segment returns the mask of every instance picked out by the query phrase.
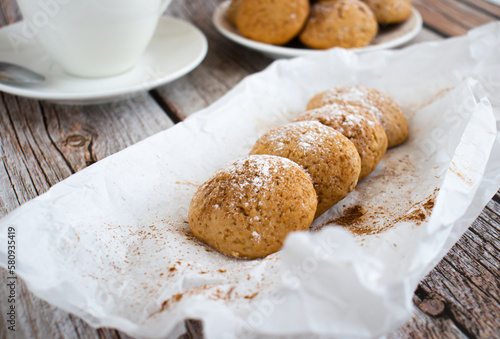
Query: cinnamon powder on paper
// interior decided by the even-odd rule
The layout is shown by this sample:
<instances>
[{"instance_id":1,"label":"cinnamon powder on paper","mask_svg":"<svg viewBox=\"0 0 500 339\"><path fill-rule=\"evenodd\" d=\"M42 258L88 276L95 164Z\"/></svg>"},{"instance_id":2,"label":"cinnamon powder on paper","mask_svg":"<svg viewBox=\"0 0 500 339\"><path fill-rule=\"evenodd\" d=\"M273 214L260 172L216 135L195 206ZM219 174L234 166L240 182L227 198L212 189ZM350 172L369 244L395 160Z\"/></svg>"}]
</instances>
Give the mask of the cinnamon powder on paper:
<instances>
[{"instance_id":1,"label":"cinnamon powder on paper","mask_svg":"<svg viewBox=\"0 0 500 339\"><path fill-rule=\"evenodd\" d=\"M370 235L382 233L402 221L407 222L412 222L416 225L419 225L426 220L431 213L435 202L435 194L438 190L437 188L432 196L423 201L415 203L402 215L396 215L393 211L387 210L380 206L371 208L361 205L355 205L346 209L341 216L327 222L326 224L332 224L346 227L349 231L356 235ZM376 218L372 217L376 214Z\"/></svg>"}]
</instances>

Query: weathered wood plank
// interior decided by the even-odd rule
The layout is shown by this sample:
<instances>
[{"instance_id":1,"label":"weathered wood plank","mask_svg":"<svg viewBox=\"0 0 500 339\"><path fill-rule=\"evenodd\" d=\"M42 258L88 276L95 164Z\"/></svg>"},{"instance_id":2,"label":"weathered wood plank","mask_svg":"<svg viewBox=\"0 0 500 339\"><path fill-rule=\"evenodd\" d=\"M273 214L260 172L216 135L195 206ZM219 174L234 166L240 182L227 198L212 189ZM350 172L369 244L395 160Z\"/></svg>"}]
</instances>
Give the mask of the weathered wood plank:
<instances>
[{"instance_id":1,"label":"weathered wood plank","mask_svg":"<svg viewBox=\"0 0 500 339\"><path fill-rule=\"evenodd\" d=\"M413 313L412 319L406 324L399 329L389 334L388 339L406 338L423 339L433 339L450 338L463 339L468 337L453 323L453 321L444 315L445 305L443 301L434 296L428 295L420 297L415 293L413 300L416 307Z\"/></svg>"},{"instance_id":2,"label":"weathered wood plank","mask_svg":"<svg viewBox=\"0 0 500 339\"><path fill-rule=\"evenodd\" d=\"M468 5L468 6L481 10L486 13L495 17L500 20L500 6L498 6L484 0L458 0L461 2Z\"/></svg>"},{"instance_id":3,"label":"weathered wood plank","mask_svg":"<svg viewBox=\"0 0 500 339\"><path fill-rule=\"evenodd\" d=\"M0 171L4 183L3 187L13 189L17 198L4 202L0 208L1 216L14 208L18 203L22 203L44 192L51 186L67 177L71 174L99 160L172 125L171 121L149 96L140 97L111 104L96 106L64 106L20 98L6 94L0 94L0 122L2 129L2 164ZM14 195L3 189L4 194Z\"/></svg>"},{"instance_id":4,"label":"weathered wood plank","mask_svg":"<svg viewBox=\"0 0 500 339\"><path fill-rule=\"evenodd\" d=\"M449 316L457 327L469 337L488 338L493 338L496 334L500 333L500 325L498 321L500 315L499 308L467 278L462 276L463 272L457 271L453 264L447 260L443 260L438 266L421 285L424 290L429 291L440 291L435 293L441 297L446 301ZM457 280L458 276L464 277Z\"/></svg>"},{"instance_id":5,"label":"weathered wood plank","mask_svg":"<svg viewBox=\"0 0 500 339\"><path fill-rule=\"evenodd\" d=\"M446 37L462 35L466 33L467 29L463 27L460 23L458 23L444 13L441 12L432 7L428 6L424 0L412 0L412 3L422 16L424 22L424 26Z\"/></svg>"},{"instance_id":6,"label":"weathered wood plank","mask_svg":"<svg viewBox=\"0 0 500 339\"><path fill-rule=\"evenodd\" d=\"M463 25L468 29L470 29L484 24L488 22L495 21L496 18L490 14L478 9L477 7L468 5L467 3L461 2L461 0L429 0L432 1L437 1L433 5L436 9L440 10L446 13L455 20Z\"/></svg>"},{"instance_id":7,"label":"weathered wood plank","mask_svg":"<svg viewBox=\"0 0 500 339\"><path fill-rule=\"evenodd\" d=\"M495 17L455 0L412 0L413 4L421 14L426 26L445 36L456 36L465 34L470 29L496 19Z\"/></svg>"},{"instance_id":8,"label":"weathered wood plank","mask_svg":"<svg viewBox=\"0 0 500 339\"><path fill-rule=\"evenodd\" d=\"M56 157L49 157L48 163L44 156L43 151L37 144L45 141L50 146L50 140L38 140L40 128L44 128L43 116L37 102L24 100L18 101L16 97L2 93L3 104L0 110L0 125L2 129L1 141L4 154L3 161L3 167L8 177L17 198L14 205L5 204L2 209L8 208L10 210L15 207L16 203L22 203L34 197L47 190L51 184L47 180L47 175L53 178L54 183L71 174L65 163ZM51 152L50 147L46 147L44 151ZM19 113L23 111L28 114ZM2 215L8 211L3 211Z\"/></svg>"}]
</instances>

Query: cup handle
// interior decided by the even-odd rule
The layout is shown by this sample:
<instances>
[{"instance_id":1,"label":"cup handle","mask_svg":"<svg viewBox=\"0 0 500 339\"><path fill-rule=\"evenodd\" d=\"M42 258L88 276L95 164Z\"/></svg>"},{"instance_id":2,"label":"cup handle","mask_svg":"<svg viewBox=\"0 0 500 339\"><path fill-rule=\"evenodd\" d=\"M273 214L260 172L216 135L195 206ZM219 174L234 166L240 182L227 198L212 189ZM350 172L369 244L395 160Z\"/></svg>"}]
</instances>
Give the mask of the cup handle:
<instances>
[{"instance_id":1,"label":"cup handle","mask_svg":"<svg viewBox=\"0 0 500 339\"><path fill-rule=\"evenodd\" d=\"M160 15L164 13L171 1L172 0L163 0L160 8Z\"/></svg>"}]
</instances>

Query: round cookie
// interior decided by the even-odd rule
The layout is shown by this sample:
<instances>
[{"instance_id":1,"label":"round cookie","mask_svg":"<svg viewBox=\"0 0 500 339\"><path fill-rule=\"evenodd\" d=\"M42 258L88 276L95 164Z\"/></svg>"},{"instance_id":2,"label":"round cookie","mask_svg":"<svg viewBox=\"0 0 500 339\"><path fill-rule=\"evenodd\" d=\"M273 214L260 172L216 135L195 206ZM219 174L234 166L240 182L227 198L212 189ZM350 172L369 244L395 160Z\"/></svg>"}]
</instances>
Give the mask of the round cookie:
<instances>
[{"instance_id":1,"label":"round cookie","mask_svg":"<svg viewBox=\"0 0 500 339\"><path fill-rule=\"evenodd\" d=\"M247 38L266 43L280 45L287 43L297 35L302 29L308 17L310 8L309 0L241 0L240 4L236 17L236 25L242 35Z\"/></svg>"},{"instance_id":2,"label":"round cookie","mask_svg":"<svg viewBox=\"0 0 500 339\"><path fill-rule=\"evenodd\" d=\"M340 132L350 140L356 148L361 158L361 170L358 181L363 179L373 171L384 155L387 149L387 137L383 128L376 117L368 110L362 107L345 104L336 103L308 111L298 117L295 121L317 121Z\"/></svg>"},{"instance_id":3,"label":"round cookie","mask_svg":"<svg viewBox=\"0 0 500 339\"><path fill-rule=\"evenodd\" d=\"M288 159L266 155L252 155L234 162L216 172L213 176L200 186L191 201L188 217L190 229L195 236L218 251L231 257L252 259L266 256L279 250L288 234L293 231L307 230L314 218L317 204L317 198L312 182L301 167Z\"/></svg>"},{"instance_id":4,"label":"round cookie","mask_svg":"<svg viewBox=\"0 0 500 339\"><path fill-rule=\"evenodd\" d=\"M305 26L304 30L300 33L299 38L302 43L307 46L316 49L326 49L334 47L353 48L367 46L377 33L378 25L373 13L367 5L359 0L325 0L313 4L311 8L311 14Z\"/></svg>"},{"instance_id":5,"label":"round cookie","mask_svg":"<svg viewBox=\"0 0 500 339\"><path fill-rule=\"evenodd\" d=\"M379 120L386 133L388 141L388 148L396 146L404 142L408 137L409 129L407 121L403 111L399 105L388 95L380 91L370 88L362 86L340 86L329 89L314 96L307 105L307 110L318 108L327 105L338 102L368 108Z\"/></svg>"},{"instance_id":6,"label":"round cookie","mask_svg":"<svg viewBox=\"0 0 500 339\"><path fill-rule=\"evenodd\" d=\"M374 13L378 23L385 24L390 24L399 23L405 21L410 16L411 12L411 4L409 0L363 0L370 8Z\"/></svg>"},{"instance_id":7,"label":"round cookie","mask_svg":"<svg viewBox=\"0 0 500 339\"><path fill-rule=\"evenodd\" d=\"M289 124L274 128L257 140L250 154L270 154L287 158L302 166L312 179L318 198L318 205L315 217L319 216L350 193L356 186L361 168L359 155L353 143L340 133L315 121L304 121Z\"/></svg>"}]
</instances>

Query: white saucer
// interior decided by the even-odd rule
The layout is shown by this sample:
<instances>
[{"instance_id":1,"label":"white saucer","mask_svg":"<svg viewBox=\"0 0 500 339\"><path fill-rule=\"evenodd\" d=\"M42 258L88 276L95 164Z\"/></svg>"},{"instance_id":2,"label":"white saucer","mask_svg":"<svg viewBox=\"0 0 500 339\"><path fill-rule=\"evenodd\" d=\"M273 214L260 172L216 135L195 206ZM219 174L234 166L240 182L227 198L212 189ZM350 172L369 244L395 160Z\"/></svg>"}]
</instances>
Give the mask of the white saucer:
<instances>
[{"instance_id":1,"label":"white saucer","mask_svg":"<svg viewBox=\"0 0 500 339\"><path fill-rule=\"evenodd\" d=\"M188 73L201 63L207 53L208 45L206 38L201 31L189 23L172 17L162 16L160 20L156 31L147 49L137 65L131 70L119 75L107 78L79 78L67 74L49 58L34 38L28 39L24 37L26 33L24 21L0 29L0 60L15 63L29 68L45 76L47 80L39 84L15 86L0 83L0 91L30 98L39 99L71 104L87 104L111 101L143 92L172 81ZM16 45L11 41L22 42Z\"/></svg>"},{"instance_id":2,"label":"white saucer","mask_svg":"<svg viewBox=\"0 0 500 339\"><path fill-rule=\"evenodd\" d=\"M272 45L251 40L241 36L237 29L227 20L226 11L231 1L224 1L215 9L212 20L215 26L219 32L227 38L235 42L248 48L256 50L272 58L287 58L314 54L322 51L309 49L305 47L293 47ZM380 28L377 35L368 46L360 48L354 48L348 50L359 53L392 48L403 44L414 38L418 34L422 28L422 17L416 9L412 7L412 15L403 23Z\"/></svg>"}]
</instances>

